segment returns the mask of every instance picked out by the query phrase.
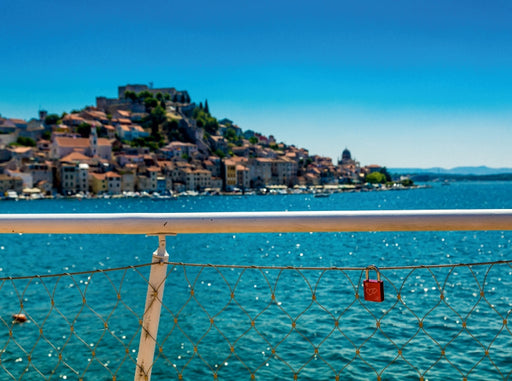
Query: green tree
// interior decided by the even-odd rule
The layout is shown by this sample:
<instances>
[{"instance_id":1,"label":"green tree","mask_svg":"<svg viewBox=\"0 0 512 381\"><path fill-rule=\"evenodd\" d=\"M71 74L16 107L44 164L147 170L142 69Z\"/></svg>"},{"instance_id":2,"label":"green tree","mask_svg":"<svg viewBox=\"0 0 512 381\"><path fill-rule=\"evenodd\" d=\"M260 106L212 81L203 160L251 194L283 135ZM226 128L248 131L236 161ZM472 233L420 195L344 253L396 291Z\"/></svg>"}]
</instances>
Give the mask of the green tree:
<instances>
[{"instance_id":1,"label":"green tree","mask_svg":"<svg viewBox=\"0 0 512 381\"><path fill-rule=\"evenodd\" d=\"M91 130L91 125L87 123L82 123L77 127L76 131L81 135L81 137L85 138L89 137Z\"/></svg>"},{"instance_id":2,"label":"green tree","mask_svg":"<svg viewBox=\"0 0 512 381\"><path fill-rule=\"evenodd\" d=\"M36 142L31 138L27 137L18 137L17 141L16 141L19 145L31 147L35 147L36 146Z\"/></svg>"},{"instance_id":3,"label":"green tree","mask_svg":"<svg viewBox=\"0 0 512 381\"><path fill-rule=\"evenodd\" d=\"M384 183L386 183L386 176L383 174L379 172L375 172L368 174L366 177L366 182L373 184Z\"/></svg>"},{"instance_id":4,"label":"green tree","mask_svg":"<svg viewBox=\"0 0 512 381\"><path fill-rule=\"evenodd\" d=\"M134 139L130 142L129 142L132 147L148 147L151 151L155 151L162 147L165 143L161 138L159 134L155 137L152 136L144 138L138 138Z\"/></svg>"},{"instance_id":5,"label":"green tree","mask_svg":"<svg viewBox=\"0 0 512 381\"><path fill-rule=\"evenodd\" d=\"M225 137L228 141L233 141L237 139L236 131L232 128L229 128L226 130Z\"/></svg>"},{"instance_id":6,"label":"green tree","mask_svg":"<svg viewBox=\"0 0 512 381\"><path fill-rule=\"evenodd\" d=\"M224 158L226 156L224 152L222 150L218 149L215 151L215 155L221 158Z\"/></svg>"},{"instance_id":7,"label":"green tree","mask_svg":"<svg viewBox=\"0 0 512 381\"><path fill-rule=\"evenodd\" d=\"M166 112L164 108L158 105L151 111L150 115L159 125L167 120L167 116Z\"/></svg>"},{"instance_id":8,"label":"green tree","mask_svg":"<svg viewBox=\"0 0 512 381\"><path fill-rule=\"evenodd\" d=\"M153 108L149 114L143 121L144 126L151 129L151 136L156 138L159 133L160 125L166 122L167 118L165 109L158 105Z\"/></svg>"},{"instance_id":9,"label":"green tree","mask_svg":"<svg viewBox=\"0 0 512 381\"><path fill-rule=\"evenodd\" d=\"M178 120L172 119L164 122L163 126L162 126L164 131L167 132L175 130L177 130L179 126Z\"/></svg>"},{"instance_id":10,"label":"green tree","mask_svg":"<svg viewBox=\"0 0 512 381\"><path fill-rule=\"evenodd\" d=\"M168 140L171 141L192 142L188 137L185 128L181 127L178 121L174 119L166 120L162 125L162 130L166 135Z\"/></svg>"},{"instance_id":11,"label":"green tree","mask_svg":"<svg viewBox=\"0 0 512 381\"><path fill-rule=\"evenodd\" d=\"M212 117L209 117L206 121L205 127L204 127L206 132L212 135L217 134L218 128L219 127L218 123L216 119Z\"/></svg>"},{"instance_id":12,"label":"green tree","mask_svg":"<svg viewBox=\"0 0 512 381\"><path fill-rule=\"evenodd\" d=\"M204 128L205 131L211 135L217 134L219 126L217 119L213 117L208 114L200 107L196 107L193 112L192 118L196 120L198 127Z\"/></svg>"},{"instance_id":13,"label":"green tree","mask_svg":"<svg viewBox=\"0 0 512 381\"><path fill-rule=\"evenodd\" d=\"M152 109L159 105L159 104L158 100L152 97L146 97L144 100L144 104L146 108L147 111Z\"/></svg>"},{"instance_id":14,"label":"green tree","mask_svg":"<svg viewBox=\"0 0 512 381\"><path fill-rule=\"evenodd\" d=\"M44 122L47 125L55 125L60 123L61 122L61 118L59 115L55 114L50 114L46 116Z\"/></svg>"},{"instance_id":15,"label":"green tree","mask_svg":"<svg viewBox=\"0 0 512 381\"><path fill-rule=\"evenodd\" d=\"M382 167L379 172L385 176L387 182L391 182L392 180L392 178L386 167Z\"/></svg>"},{"instance_id":16,"label":"green tree","mask_svg":"<svg viewBox=\"0 0 512 381\"><path fill-rule=\"evenodd\" d=\"M205 102L204 111L208 114L210 115L208 101L206 98Z\"/></svg>"},{"instance_id":17,"label":"green tree","mask_svg":"<svg viewBox=\"0 0 512 381\"><path fill-rule=\"evenodd\" d=\"M137 98L141 101L146 99L147 98L153 98L153 94L150 92L146 90L143 91L137 94Z\"/></svg>"},{"instance_id":18,"label":"green tree","mask_svg":"<svg viewBox=\"0 0 512 381\"><path fill-rule=\"evenodd\" d=\"M138 100L137 94L133 91L127 90L126 92L125 90L124 97L127 99L132 100L130 101L134 102Z\"/></svg>"},{"instance_id":19,"label":"green tree","mask_svg":"<svg viewBox=\"0 0 512 381\"><path fill-rule=\"evenodd\" d=\"M254 137L250 137L249 140L249 142L252 144L256 144L258 143L258 139L257 138L253 136Z\"/></svg>"}]
</instances>

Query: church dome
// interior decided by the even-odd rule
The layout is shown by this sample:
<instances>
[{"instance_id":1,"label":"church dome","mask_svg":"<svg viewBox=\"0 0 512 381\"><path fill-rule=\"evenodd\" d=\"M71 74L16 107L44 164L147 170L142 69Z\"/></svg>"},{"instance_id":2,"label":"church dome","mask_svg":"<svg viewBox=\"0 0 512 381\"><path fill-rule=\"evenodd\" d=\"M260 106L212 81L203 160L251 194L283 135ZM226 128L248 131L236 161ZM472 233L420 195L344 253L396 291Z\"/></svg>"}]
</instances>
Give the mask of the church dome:
<instances>
[{"instance_id":1,"label":"church dome","mask_svg":"<svg viewBox=\"0 0 512 381\"><path fill-rule=\"evenodd\" d=\"M346 147L342 153L342 160L351 160L351 154L350 152Z\"/></svg>"}]
</instances>

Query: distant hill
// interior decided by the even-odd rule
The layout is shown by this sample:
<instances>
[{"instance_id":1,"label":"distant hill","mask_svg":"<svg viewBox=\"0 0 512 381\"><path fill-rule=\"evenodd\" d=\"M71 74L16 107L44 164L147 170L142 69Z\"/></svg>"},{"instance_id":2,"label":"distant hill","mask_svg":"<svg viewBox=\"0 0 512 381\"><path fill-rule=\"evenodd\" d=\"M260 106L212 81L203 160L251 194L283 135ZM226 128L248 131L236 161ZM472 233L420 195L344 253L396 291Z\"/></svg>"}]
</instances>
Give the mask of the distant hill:
<instances>
[{"instance_id":1,"label":"distant hill","mask_svg":"<svg viewBox=\"0 0 512 381\"><path fill-rule=\"evenodd\" d=\"M484 176L506 174L512 174L512 168L492 168L485 166L480 166L476 167L457 167L449 169L442 168L438 167L428 168L388 168L388 171L393 174L400 175L414 175L423 174L443 176L444 175L456 175L465 176L469 175L478 176Z\"/></svg>"}]
</instances>

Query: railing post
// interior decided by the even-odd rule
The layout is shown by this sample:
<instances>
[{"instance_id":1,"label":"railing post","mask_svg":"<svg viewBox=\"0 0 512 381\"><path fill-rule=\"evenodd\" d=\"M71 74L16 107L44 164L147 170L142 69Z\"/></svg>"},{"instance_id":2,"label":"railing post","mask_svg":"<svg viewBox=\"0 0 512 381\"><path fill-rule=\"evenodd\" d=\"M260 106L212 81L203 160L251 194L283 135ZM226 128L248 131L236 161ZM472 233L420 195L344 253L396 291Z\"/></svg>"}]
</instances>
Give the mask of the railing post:
<instances>
[{"instance_id":1,"label":"railing post","mask_svg":"<svg viewBox=\"0 0 512 381\"><path fill-rule=\"evenodd\" d=\"M154 354L159 323L165 283L167 272L167 264L169 257L166 248L165 235L159 235L159 245L157 250L153 254L152 263L158 263L158 265L152 265L151 267L144 312L135 375L134 381L149 381L151 377L151 373L154 360Z\"/></svg>"}]
</instances>

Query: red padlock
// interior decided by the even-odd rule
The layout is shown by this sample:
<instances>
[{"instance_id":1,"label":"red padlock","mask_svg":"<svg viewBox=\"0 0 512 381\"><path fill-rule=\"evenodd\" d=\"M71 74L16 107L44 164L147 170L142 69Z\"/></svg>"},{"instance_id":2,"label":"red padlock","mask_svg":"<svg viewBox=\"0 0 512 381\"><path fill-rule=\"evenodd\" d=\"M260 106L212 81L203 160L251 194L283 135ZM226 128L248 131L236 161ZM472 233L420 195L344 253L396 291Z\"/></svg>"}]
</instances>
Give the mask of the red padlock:
<instances>
[{"instance_id":1,"label":"red padlock","mask_svg":"<svg viewBox=\"0 0 512 381\"><path fill-rule=\"evenodd\" d=\"M380 272L376 266L373 265L366 268L366 278L363 282L364 294L364 298L366 301L379 302L384 302L384 285L380 278ZM371 269L375 270L377 274L377 280L369 279L369 272Z\"/></svg>"}]
</instances>

